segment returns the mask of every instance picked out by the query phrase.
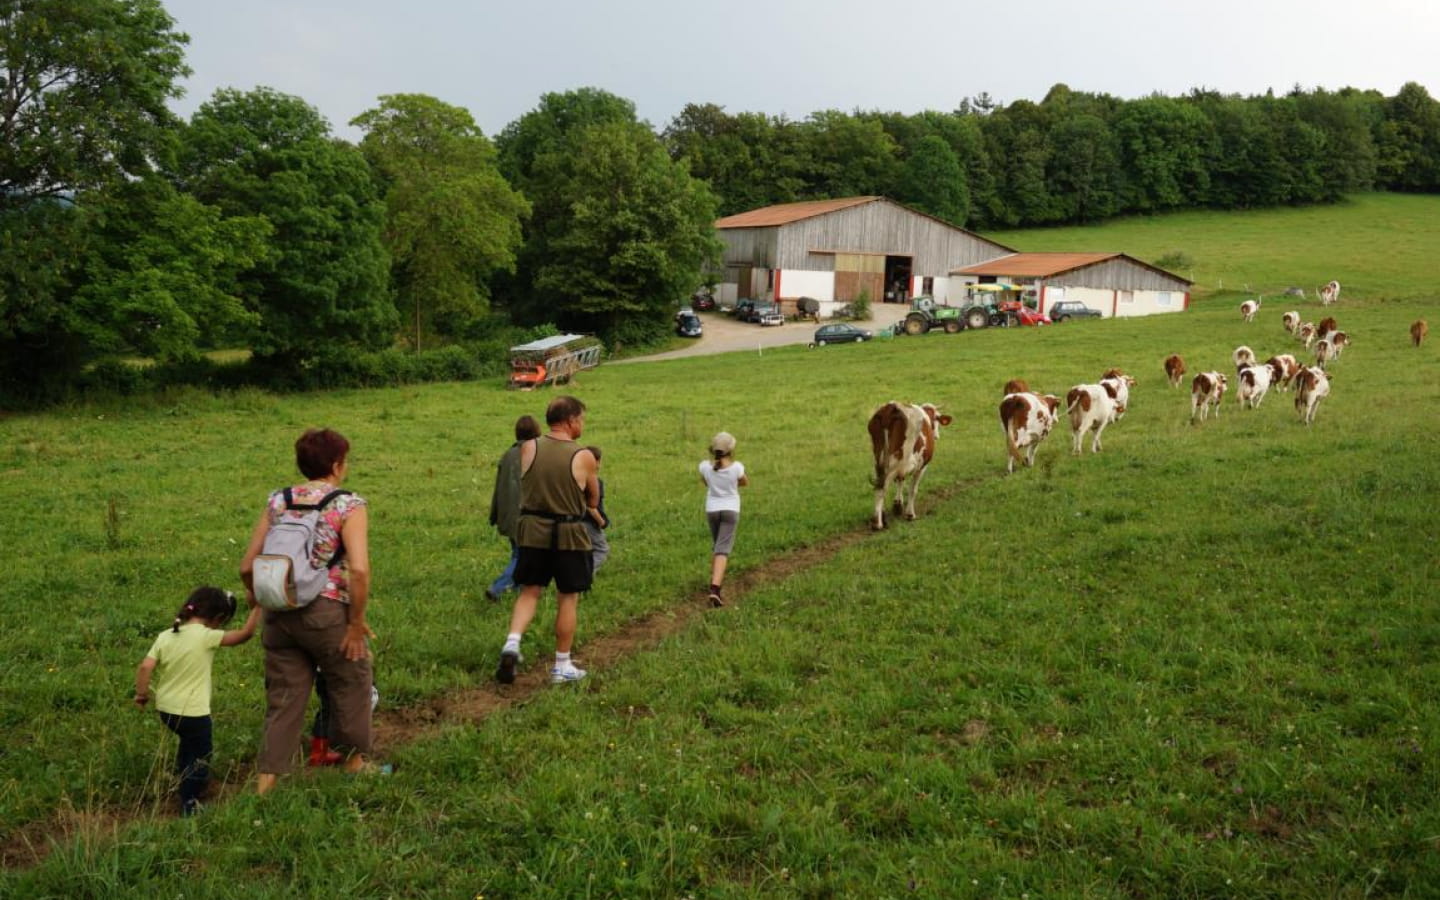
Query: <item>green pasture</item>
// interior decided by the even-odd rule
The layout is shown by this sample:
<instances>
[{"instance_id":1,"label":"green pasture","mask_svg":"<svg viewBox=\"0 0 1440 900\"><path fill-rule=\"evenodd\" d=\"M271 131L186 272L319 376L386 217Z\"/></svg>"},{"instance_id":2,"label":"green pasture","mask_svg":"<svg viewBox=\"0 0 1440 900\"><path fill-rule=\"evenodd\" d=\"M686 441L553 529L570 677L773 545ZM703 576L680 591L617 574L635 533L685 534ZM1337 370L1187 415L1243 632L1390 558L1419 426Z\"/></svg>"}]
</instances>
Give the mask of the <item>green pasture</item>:
<instances>
[{"instance_id":1,"label":"green pasture","mask_svg":"<svg viewBox=\"0 0 1440 900\"><path fill-rule=\"evenodd\" d=\"M1184 314L609 366L583 374L572 390L590 406L585 440L602 446L614 553L582 607L577 652L672 616L686 624L609 662L583 683L503 704L476 724L445 715L445 698L487 695L510 609L481 597L507 552L485 523L494 465L520 412L540 413L549 394L507 392L498 382L305 395L171 393L151 400L0 419L0 533L8 560L0 587L0 896L33 897L1300 897L1435 896L1440 890L1440 617L1433 535L1440 480L1440 369L1436 346L1408 347L1408 323L1437 313L1434 273L1440 200L1362 197L1341 210L1350 233L1373 235L1288 271L1270 258L1306 259L1332 210L1278 213L1263 227L1233 214L1129 224L1161 253L1179 248L1226 279L1347 285L1334 314L1353 338L1312 428L1301 425L1284 392L1243 413L1229 396L1219 419L1190 426L1188 394L1165 385L1160 360L1178 351L1194 370L1228 370L1233 347L1304 354L1279 325L1285 307L1318 314L1317 302L1267 305L1249 326L1234 311L1242 294L1214 292ZM259 642L220 651L216 665L217 775L237 787L194 821L173 819L167 790L173 738L129 703L134 666L193 585L233 586L243 543L267 492L291 480L293 437L309 425L336 426L353 441L350 485L371 500L377 676L386 710L440 710L420 738L381 748L395 774L356 781L331 772L297 775L264 799L245 793L264 707ZM1058 394L1116 365L1138 377L1127 416L1105 433L1105 452L1073 457L1063 428L1040 447L1036 466L1007 477L996 407L1009 377ZM920 493L920 519L871 535L867 415L887 399L937 402L954 417ZM696 615L709 566L697 464L711 433L733 431L750 477L732 571L732 606ZM1059 231L1002 237L1023 249L1120 249L1148 259L1147 244L1097 228L1081 245L1048 245ZM1427 241L1415 260L1383 254L1372 220L1405 208L1416 218L1394 241ZM526 670L549 664L549 608L525 640Z\"/></svg>"},{"instance_id":2,"label":"green pasture","mask_svg":"<svg viewBox=\"0 0 1440 900\"><path fill-rule=\"evenodd\" d=\"M1193 265L1175 272L1195 282L1195 293L1202 297L1225 291L1259 293L1278 306L1284 301L1279 295L1290 285L1303 288L1313 303L1316 287L1334 278L1342 283L1342 298L1434 298L1440 273L1435 250L1440 244L1440 219L1435 196L1376 193L1356 195L1333 206L1264 209L1226 213L1190 212L1148 217L1128 217L1093 226L985 233L988 237L1025 251L1116 251L1153 263L1169 254L1183 253Z\"/></svg>"}]
</instances>

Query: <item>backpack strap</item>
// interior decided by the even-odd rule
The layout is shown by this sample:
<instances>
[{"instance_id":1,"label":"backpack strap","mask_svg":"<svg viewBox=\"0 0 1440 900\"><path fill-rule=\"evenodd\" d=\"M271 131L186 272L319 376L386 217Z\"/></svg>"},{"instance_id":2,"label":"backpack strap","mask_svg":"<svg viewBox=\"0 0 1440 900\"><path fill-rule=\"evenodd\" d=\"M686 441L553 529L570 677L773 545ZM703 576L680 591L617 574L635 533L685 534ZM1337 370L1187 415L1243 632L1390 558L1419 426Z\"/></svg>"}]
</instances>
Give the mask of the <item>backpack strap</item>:
<instances>
[{"instance_id":1,"label":"backpack strap","mask_svg":"<svg viewBox=\"0 0 1440 900\"><path fill-rule=\"evenodd\" d=\"M318 511L322 510L338 497L345 495L351 495L354 493L347 489L335 489L325 494L317 504L298 504L294 502L292 487L287 487L282 490L286 510L311 511ZM343 543L340 543L335 552L326 564L326 568L333 567L343 559L345 554Z\"/></svg>"},{"instance_id":2,"label":"backpack strap","mask_svg":"<svg viewBox=\"0 0 1440 900\"><path fill-rule=\"evenodd\" d=\"M322 510L338 497L344 495L352 495L352 491L345 489L335 489L326 494L317 504L298 504L293 501L293 487L287 487L282 490L286 509L290 509L302 511Z\"/></svg>"}]
</instances>

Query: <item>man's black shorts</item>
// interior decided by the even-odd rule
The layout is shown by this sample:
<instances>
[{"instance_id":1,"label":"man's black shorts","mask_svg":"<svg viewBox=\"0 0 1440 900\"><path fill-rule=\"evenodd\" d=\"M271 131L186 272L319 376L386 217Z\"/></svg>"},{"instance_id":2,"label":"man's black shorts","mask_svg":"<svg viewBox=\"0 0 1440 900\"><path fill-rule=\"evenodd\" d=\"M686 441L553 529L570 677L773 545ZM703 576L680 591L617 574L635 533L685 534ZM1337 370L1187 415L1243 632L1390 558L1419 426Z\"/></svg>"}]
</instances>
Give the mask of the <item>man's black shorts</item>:
<instances>
[{"instance_id":1,"label":"man's black shorts","mask_svg":"<svg viewBox=\"0 0 1440 900\"><path fill-rule=\"evenodd\" d=\"M553 578L559 593L581 593L589 590L592 582L592 553L588 550L558 550L523 547L519 548L517 565L514 574L515 584L547 586Z\"/></svg>"}]
</instances>

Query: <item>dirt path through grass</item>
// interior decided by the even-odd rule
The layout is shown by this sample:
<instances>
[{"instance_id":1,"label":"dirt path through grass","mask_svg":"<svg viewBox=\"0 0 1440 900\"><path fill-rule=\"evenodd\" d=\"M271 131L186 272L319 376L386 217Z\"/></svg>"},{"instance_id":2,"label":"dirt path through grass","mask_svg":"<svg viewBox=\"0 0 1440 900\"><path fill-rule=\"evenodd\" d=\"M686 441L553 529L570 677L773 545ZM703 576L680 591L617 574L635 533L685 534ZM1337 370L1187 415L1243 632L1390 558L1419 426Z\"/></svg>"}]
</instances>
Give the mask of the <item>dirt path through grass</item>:
<instances>
[{"instance_id":1,"label":"dirt path through grass","mask_svg":"<svg viewBox=\"0 0 1440 900\"><path fill-rule=\"evenodd\" d=\"M727 607L711 610L704 595L633 621L617 631L584 641L583 653L590 671L603 671L632 656L659 646L666 638L682 632L701 615L725 615L743 603L746 595L755 588L777 583L822 564L872 534L867 525L857 522L857 527L770 560L757 567L732 576L727 587ZM513 685L502 686L486 677L483 683L409 706L379 710L375 718L375 746L381 758L389 750L439 733L444 726L479 723L493 713L528 700L542 691L551 689L546 666L534 666L520 673ZM115 840L122 828L153 815L150 808L77 808L67 805L47 821L32 823L12 833L0 850L0 867L20 870L41 863L57 845L77 840ZM254 772L252 762L233 766L229 780L214 783L208 805L220 804L250 787ZM935 508L977 483L979 479L969 479L926 491L919 505L920 516L930 516Z\"/></svg>"}]
</instances>

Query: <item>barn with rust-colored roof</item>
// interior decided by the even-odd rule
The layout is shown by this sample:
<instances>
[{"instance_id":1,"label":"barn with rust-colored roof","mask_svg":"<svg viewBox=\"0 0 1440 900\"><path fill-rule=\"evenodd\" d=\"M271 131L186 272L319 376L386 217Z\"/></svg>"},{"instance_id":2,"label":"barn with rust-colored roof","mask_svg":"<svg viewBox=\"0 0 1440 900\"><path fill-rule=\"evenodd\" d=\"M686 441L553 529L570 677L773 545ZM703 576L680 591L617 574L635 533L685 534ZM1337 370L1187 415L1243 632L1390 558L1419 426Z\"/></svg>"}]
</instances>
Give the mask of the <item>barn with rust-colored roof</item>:
<instances>
[{"instance_id":1,"label":"barn with rust-colored roof","mask_svg":"<svg viewBox=\"0 0 1440 900\"><path fill-rule=\"evenodd\" d=\"M1183 311L1189 307L1191 281L1122 253L1035 252L1011 254L954 269L949 273L953 278L981 282L1008 282L1022 287L1027 295L1035 297L1042 312L1048 312L1060 301L1080 302L1108 317L1126 317Z\"/></svg>"},{"instance_id":2,"label":"barn with rust-colored roof","mask_svg":"<svg viewBox=\"0 0 1440 900\"><path fill-rule=\"evenodd\" d=\"M928 294L943 302L961 282L976 279L952 278L951 273L958 268L1013 253L1013 249L877 195L774 205L718 219L715 225L724 246L724 271L717 295L726 307L746 298L779 301L787 312L793 311L795 301L804 296L820 300L822 316L863 296L874 302L908 302L913 295Z\"/></svg>"}]
</instances>

